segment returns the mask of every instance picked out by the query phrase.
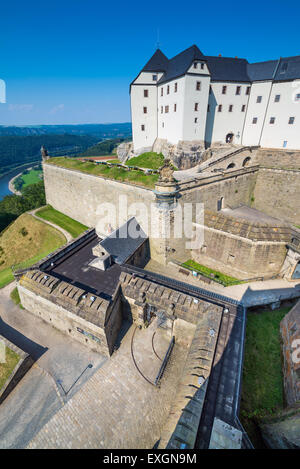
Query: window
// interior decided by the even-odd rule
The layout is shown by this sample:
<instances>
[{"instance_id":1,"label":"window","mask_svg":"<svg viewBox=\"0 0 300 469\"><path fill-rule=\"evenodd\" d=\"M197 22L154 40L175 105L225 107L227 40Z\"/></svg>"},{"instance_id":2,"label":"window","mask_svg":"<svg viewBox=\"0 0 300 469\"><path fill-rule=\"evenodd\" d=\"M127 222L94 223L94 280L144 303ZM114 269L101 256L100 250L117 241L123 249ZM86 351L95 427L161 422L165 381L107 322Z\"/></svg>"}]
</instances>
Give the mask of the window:
<instances>
[{"instance_id":1,"label":"window","mask_svg":"<svg viewBox=\"0 0 300 469\"><path fill-rule=\"evenodd\" d=\"M198 117L194 118L194 123L197 123L198 122L198 118L196 118Z\"/></svg>"},{"instance_id":2,"label":"window","mask_svg":"<svg viewBox=\"0 0 300 469\"><path fill-rule=\"evenodd\" d=\"M178 111L177 110L177 104L175 102L174 107L174 112Z\"/></svg>"},{"instance_id":3,"label":"window","mask_svg":"<svg viewBox=\"0 0 300 469\"><path fill-rule=\"evenodd\" d=\"M227 86L223 86L222 89L222 94L224 94L225 95L227 91Z\"/></svg>"},{"instance_id":4,"label":"window","mask_svg":"<svg viewBox=\"0 0 300 469\"><path fill-rule=\"evenodd\" d=\"M218 105L218 112L222 112L222 105L220 105L222 104Z\"/></svg>"},{"instance_id":5,"label":"window","mask_svg":"<svg viewBox=\"0 0 300 469\"><path fill-rule=\"evenodd\" d=\"M165 106L165 113L168 113L169 111L169 106L167 106L169 105Z\"/></svg>"},{"instance_id":6,"label":"window","mask_svg":"<svg viewBox=\"0 0 300 469\"><path fill-rule=\"evenodd\" d=\"M201 90L201 83L202 82L198 81L196 83L196 90L199 90L197 91Z\"/></svg>"},{"instance_id":7,"label":"window","mask_svg":"<svg viewBox=\"0 0 300 469\"><path fill-rule=\"evenodd\" d=\"M210 105L208 104L207 108L207 112L210 112Z\"/></svg>"},{"instance_id":8,"label":"window","mask_svg":"<svg viewBox=\"0 0 300 469\"><path fill-rule=\"evenodd\" d=\"M162 126L164 129L164 122L162 122Z\"/></svg>"},{"instance_id":9,"label":"window","mask_svg":"<svg viewBox=\"0 0 300 469\"><path fill-rule=\"evenodd\" d=\"M163 113L163 106L161 106L161 113Z\"/></svg>"},{"instance_id":10,"label":"window","mask_svg":"<svg viewBox=\"0 0 300 469\"><path fill-rule=\"evenodd\" d=\"M177 92L177 81L174 85L174 92Z\"/></svg>"},{"instance_id":11,"label":"window","mask_svg":"<svg viewBox=\"0 0 300 469\"><path fill-rule=\"evenodd\" d=\"M229 105L229 112L232 112L233 110L233 105Z\"/></svg>"},{"instance_id":12,"label":"window","mask_svg":"<svg viewBox=\"0 0 300 469\"><path fill-rule=\"evenodd\" d=\"M152 75L153 82L154 81L158 80L157 79L157 75L155 74L156 75Z\"/></svg>"},{"instance_id":13,"label":"window","mask_svg":"<svg viewBox=\"0 0 300 469\"><path fill-rule=\"evenodd\" d=\"M236 91L236 95L240 95L241 93L241 86L237 86Z\"/></svg>"},{"instance_id":14,"label":"window","mask_svg":"<svg viewBox=\"0 0 300 469\"><path fill-rule=\"evenodd\" d=\"M270 124L274 124L275 122L275 117L271 117L270 120Z\"/></svg>"},{"instance_id":15,"label":"window","mask_svg":"<svg viewBox=\"0 0 300 469\"><path fill-rule=\"evenodd\" d=\"M197 63L196 62L192 65L194 65L194 69L197 69Z\"/></svg>"},{"instance_id":16,"label":"window","mask_svg":"<svg viewBox=\"0 0 300 469\"><path fill-rule=\"evenodd\" d=\"M245 112L246 106L247 105L242 105L241 112Z\"/></svg>"},{"instance_id":17,"label":"window","mask_svg":"<svg viewBox=\"0 0 300 469\"><path fill-rule=\"evenodd\" d=\"M295 101L300 101L300 93L297 93L295 97Z\"/></svg>"},{"instance_id":18,"label":"window","mask_svg":"<svg viewBox=\"0 0 300 469\"><path fill-rule=\"evenodd\" d=\"M287 71L288 67L288 63L286 61L284 64L283 62L280 73L285 73Z\"/></svg>"},{"instance_id":19,"label":"window","mask_svg":"<svg viewBox=\"0 0 300 469\"><path fill-rule=\"evenodd\" d=\"M194 107L194 111L198 111L198 103L195 103Z\"/></svg>"},{"instance_id":20,"label":"window","mask_svg":"<svg viewBox=\"0 0 300 469\"><path fill-rule=\"evenodd\" d=\"M163 86L161 89L161 96L163 96Z\"/></svg>"},{"instance_id":21,"label":"window","mask_svg":"<svg viewBox=\"0 0 300 469\"><path fill-rule=\"evenodd\" d=\"M294 125L295 117L289 117L289 119L288 124L292 125L293 123Z\"/></svg>"},{"instance_id":22,"label":"window","mask_svg":"<svg viewBox=\"0 0 300 469\"><path fill-rule=\"evenodd\" d=\"M276 102L276 103L280 101L280 95L275 95L274 102Z\"/></svg>"},{"instance_id":23,"label":"window","mask_svg":"<svg viewBox=\"0 0 300 469\"><path fill-rule=\"evenodd\" d=\"M145 125L141 125L141 130L144 131L145 131Z\"/></svg>"},{"instance_id":24,"label":"window","mask_svg":"<svg viewBox=\"0 0 300 469\"><path fill-rule=\"evenodd\" d=\"M148 91L146 88L144 91L144 97L148 97Z\"/></svg>"},{"instance_id":25,"label":"window","mask_svg":"<svg viewBox=\"0 0 300 469\"><path fill-rule=\"evenodd\" d=\"M247 86L246 91L246 95L249 95L250 93L250 91L251 87L249 86Z\"/></svg>"},{"instance_id":26,"label":"window","mask_svg":"<svg viewBox=\"0 0 300 469\"><path fill-rule=\"evenodd\" d=\"M147 112L147 107L143 107L143 113L146 114Z\"/></svg>"},{"instance_id":27,"label":"window","mask_svg":"<svg viewBox=\"0 0 300 469\"><path fill-rule=\"evenodd\" d=\"M167 94L169 94L170 90L170 88L168 84L167 86Z\"/></svg>"},{"instance_id":28,"label":"window","mask_svg":"<svg viewBox=\"0 0 300 469\"><path fill-rule=\"evenodd\" d=\"M254 117L252 121L252 124L256 124L258 119L256 118L258 117Z\"/></svg>"},{"instance_id":29,"label":"window","mask_svg":"<svg viewBox=\"0 0 300 469\"><path fill-rule=\"evenodd\" d=\"M262 96L257 96L256 104L257 103L261 103L262 101Z\"/></svg>"},{"instance_id":30,"label":"window","mask_svg":"<svg viewBox=\"0 0 300 469\"><path fill-rule=\"evenodd\" d=\"M201 63L201 68L203 71L204 67L204 63Z\"/></svg>"}]
</instances>

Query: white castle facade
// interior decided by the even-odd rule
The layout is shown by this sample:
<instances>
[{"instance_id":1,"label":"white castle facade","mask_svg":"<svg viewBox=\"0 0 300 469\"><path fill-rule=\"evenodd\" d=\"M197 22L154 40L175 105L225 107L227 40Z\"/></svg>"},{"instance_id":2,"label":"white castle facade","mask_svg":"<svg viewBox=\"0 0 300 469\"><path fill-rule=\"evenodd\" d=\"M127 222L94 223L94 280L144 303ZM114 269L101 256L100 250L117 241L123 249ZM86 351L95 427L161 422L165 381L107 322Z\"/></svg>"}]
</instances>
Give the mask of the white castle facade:
<instances>
[{"instance_id":1,"label":"white castle facade","mask_svg":"<svg viewBox=\"0 0 300 469\"><path fill-rule=\"evenodd\" d=\"M131 84L130 88L133 142L133 151L138 154L144 151L150 151L158 138L171 144L177 144L181 141L200 142L207 147L217 143L231 142L238 145L257 145L274 148L300 149L300 56L249 64L245 59L206 56L194 45L179 54L170 60L158 49Z\"/></svg>"}]
</instances>

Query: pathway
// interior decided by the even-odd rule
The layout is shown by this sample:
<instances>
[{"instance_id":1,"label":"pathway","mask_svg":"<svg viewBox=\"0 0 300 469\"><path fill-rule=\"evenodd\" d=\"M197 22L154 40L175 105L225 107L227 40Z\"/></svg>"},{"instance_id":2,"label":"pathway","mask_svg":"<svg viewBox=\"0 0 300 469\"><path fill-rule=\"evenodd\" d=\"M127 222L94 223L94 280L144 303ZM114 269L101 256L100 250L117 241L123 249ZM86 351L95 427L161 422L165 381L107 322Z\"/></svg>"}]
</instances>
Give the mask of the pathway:
<instances>
[{"instance_id":1,"label":"pathway","mask_svg":"<svg viewBox=\"0 0 300 469\"><path fill-rule=\"evenodd\" d=\"M45 207L40 207L38 208L28 212L27 213L31 215L35 218L53 227L59 231L64 235L68 242L72 240L73 240L73 238L70 233L58 225L57 225L54 223L39 217L36 214L36 212Z\"/></svg>"}]
</instances>

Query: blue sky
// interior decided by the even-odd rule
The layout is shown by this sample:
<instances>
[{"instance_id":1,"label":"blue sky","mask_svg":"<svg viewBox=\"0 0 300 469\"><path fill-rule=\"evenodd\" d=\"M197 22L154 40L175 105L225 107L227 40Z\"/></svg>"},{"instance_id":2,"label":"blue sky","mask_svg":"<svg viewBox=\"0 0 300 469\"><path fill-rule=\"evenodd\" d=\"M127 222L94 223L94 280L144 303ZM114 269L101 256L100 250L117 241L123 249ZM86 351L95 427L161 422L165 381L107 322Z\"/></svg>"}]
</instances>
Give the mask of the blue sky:
<instances>
[{"instance_id":1,"label":"blue sky","mask_svg":"<svg viewBox=\"0 0 300 469\"><path fill-rule=\"evenodd\" d=\"M286 0L218 1L176 1L153 2L137 1L55 0L49 2L30 0L3 1L0 6L0 78L6 81L7 93L7 104L0 104L0 125L61 124L120 122L130 121L129 85L155 50L158 30L160 47L167 56L171 57L193 44L197 44L203 54L245 57L250 62L268 60L283 56L300 55L299 26L300 2Z\"/></svg>"}]
</instances>

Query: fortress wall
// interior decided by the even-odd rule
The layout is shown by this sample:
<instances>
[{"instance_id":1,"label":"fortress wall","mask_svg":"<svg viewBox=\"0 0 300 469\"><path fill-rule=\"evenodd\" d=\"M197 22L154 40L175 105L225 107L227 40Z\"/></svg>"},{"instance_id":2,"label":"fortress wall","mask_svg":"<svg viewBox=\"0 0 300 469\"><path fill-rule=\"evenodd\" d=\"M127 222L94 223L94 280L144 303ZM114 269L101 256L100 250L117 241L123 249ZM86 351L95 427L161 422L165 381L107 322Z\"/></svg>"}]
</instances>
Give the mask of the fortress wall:
<instances>
[{"instance_id":1,"label":"fortress wall","mask_svg":"<svg viewBox=\"0 0 300 469\"><path fill-rule=\"evenodd\" d=\"M115 205L117 220L111 210L106 216L107 222L111 223L113 229L126 222L128 218L124 209L119 210L119 196L126 196L128 205L142 202L146 206L150 214L150 205L155 199L154 193L150 190L139 187L92 175L78 171L63 168L50 164L44 164L43 167L47 203L72 218L90 227L95 227L102 215L99 209L101 204L108 203ZM141 216L136 215L136 217L147 233L148 229L144 224Z\"/></svg>"},{"instance_id":2,"label":"fortress wall","mask_svg":"<svg viewBox=\"0 0 300 469\"><path fill-rule=\"evenodd\" d=\"M269 169L261 168L258 174L254 192L253 194L254 198L253 207L279 219L299 225L300 225L300 170Z\"/></svg>"},{"instance_id":3,"label":"fortress wall","mask_svg":"<svg viewBox=\"0 0 300 469\"><path fill-rule=\"evenodd\" d=\"M257 152L256 159L259 164L264 167L268 167L286 169L300 169L300 151L295 150L285 151L287 150L274 149L260 148Z\"/></svg>"},{"instance_id":4,"label":"fortress wall","mask_svg":"<svg viewBox=\"0 0 300 469\"><path fill-rule=\"evenodd\" d=\"M257 167L247 171L243 170L239 171L233 171L228 173L224 176L219 175L202 179L196 185L195 183L189 187L185 184L181 184L182 192L182 202L193 202L204 203L204 208L210 210L217 211L219 199L223 198L224 207L235 207L243 204L250 205L252 194L255 186L258 169Z\"/></svg>"},{"instance_id":5,"label":"fortress wall","mask_svg":"<svg viewBox=\"0 0 300 469\"><path fill-rule=\"evenodd\" d=\"M247 239L217 230L205 227L204 238L204 244L200 249L192 250L192 256L194 260L209 267L219 270L232 276L236 276L240 278L245 278L261 276L271 276L277 274L280 270L284 261L287 251L285 243L281 242L253 242Z\"/></svg>"}]
</instances>

